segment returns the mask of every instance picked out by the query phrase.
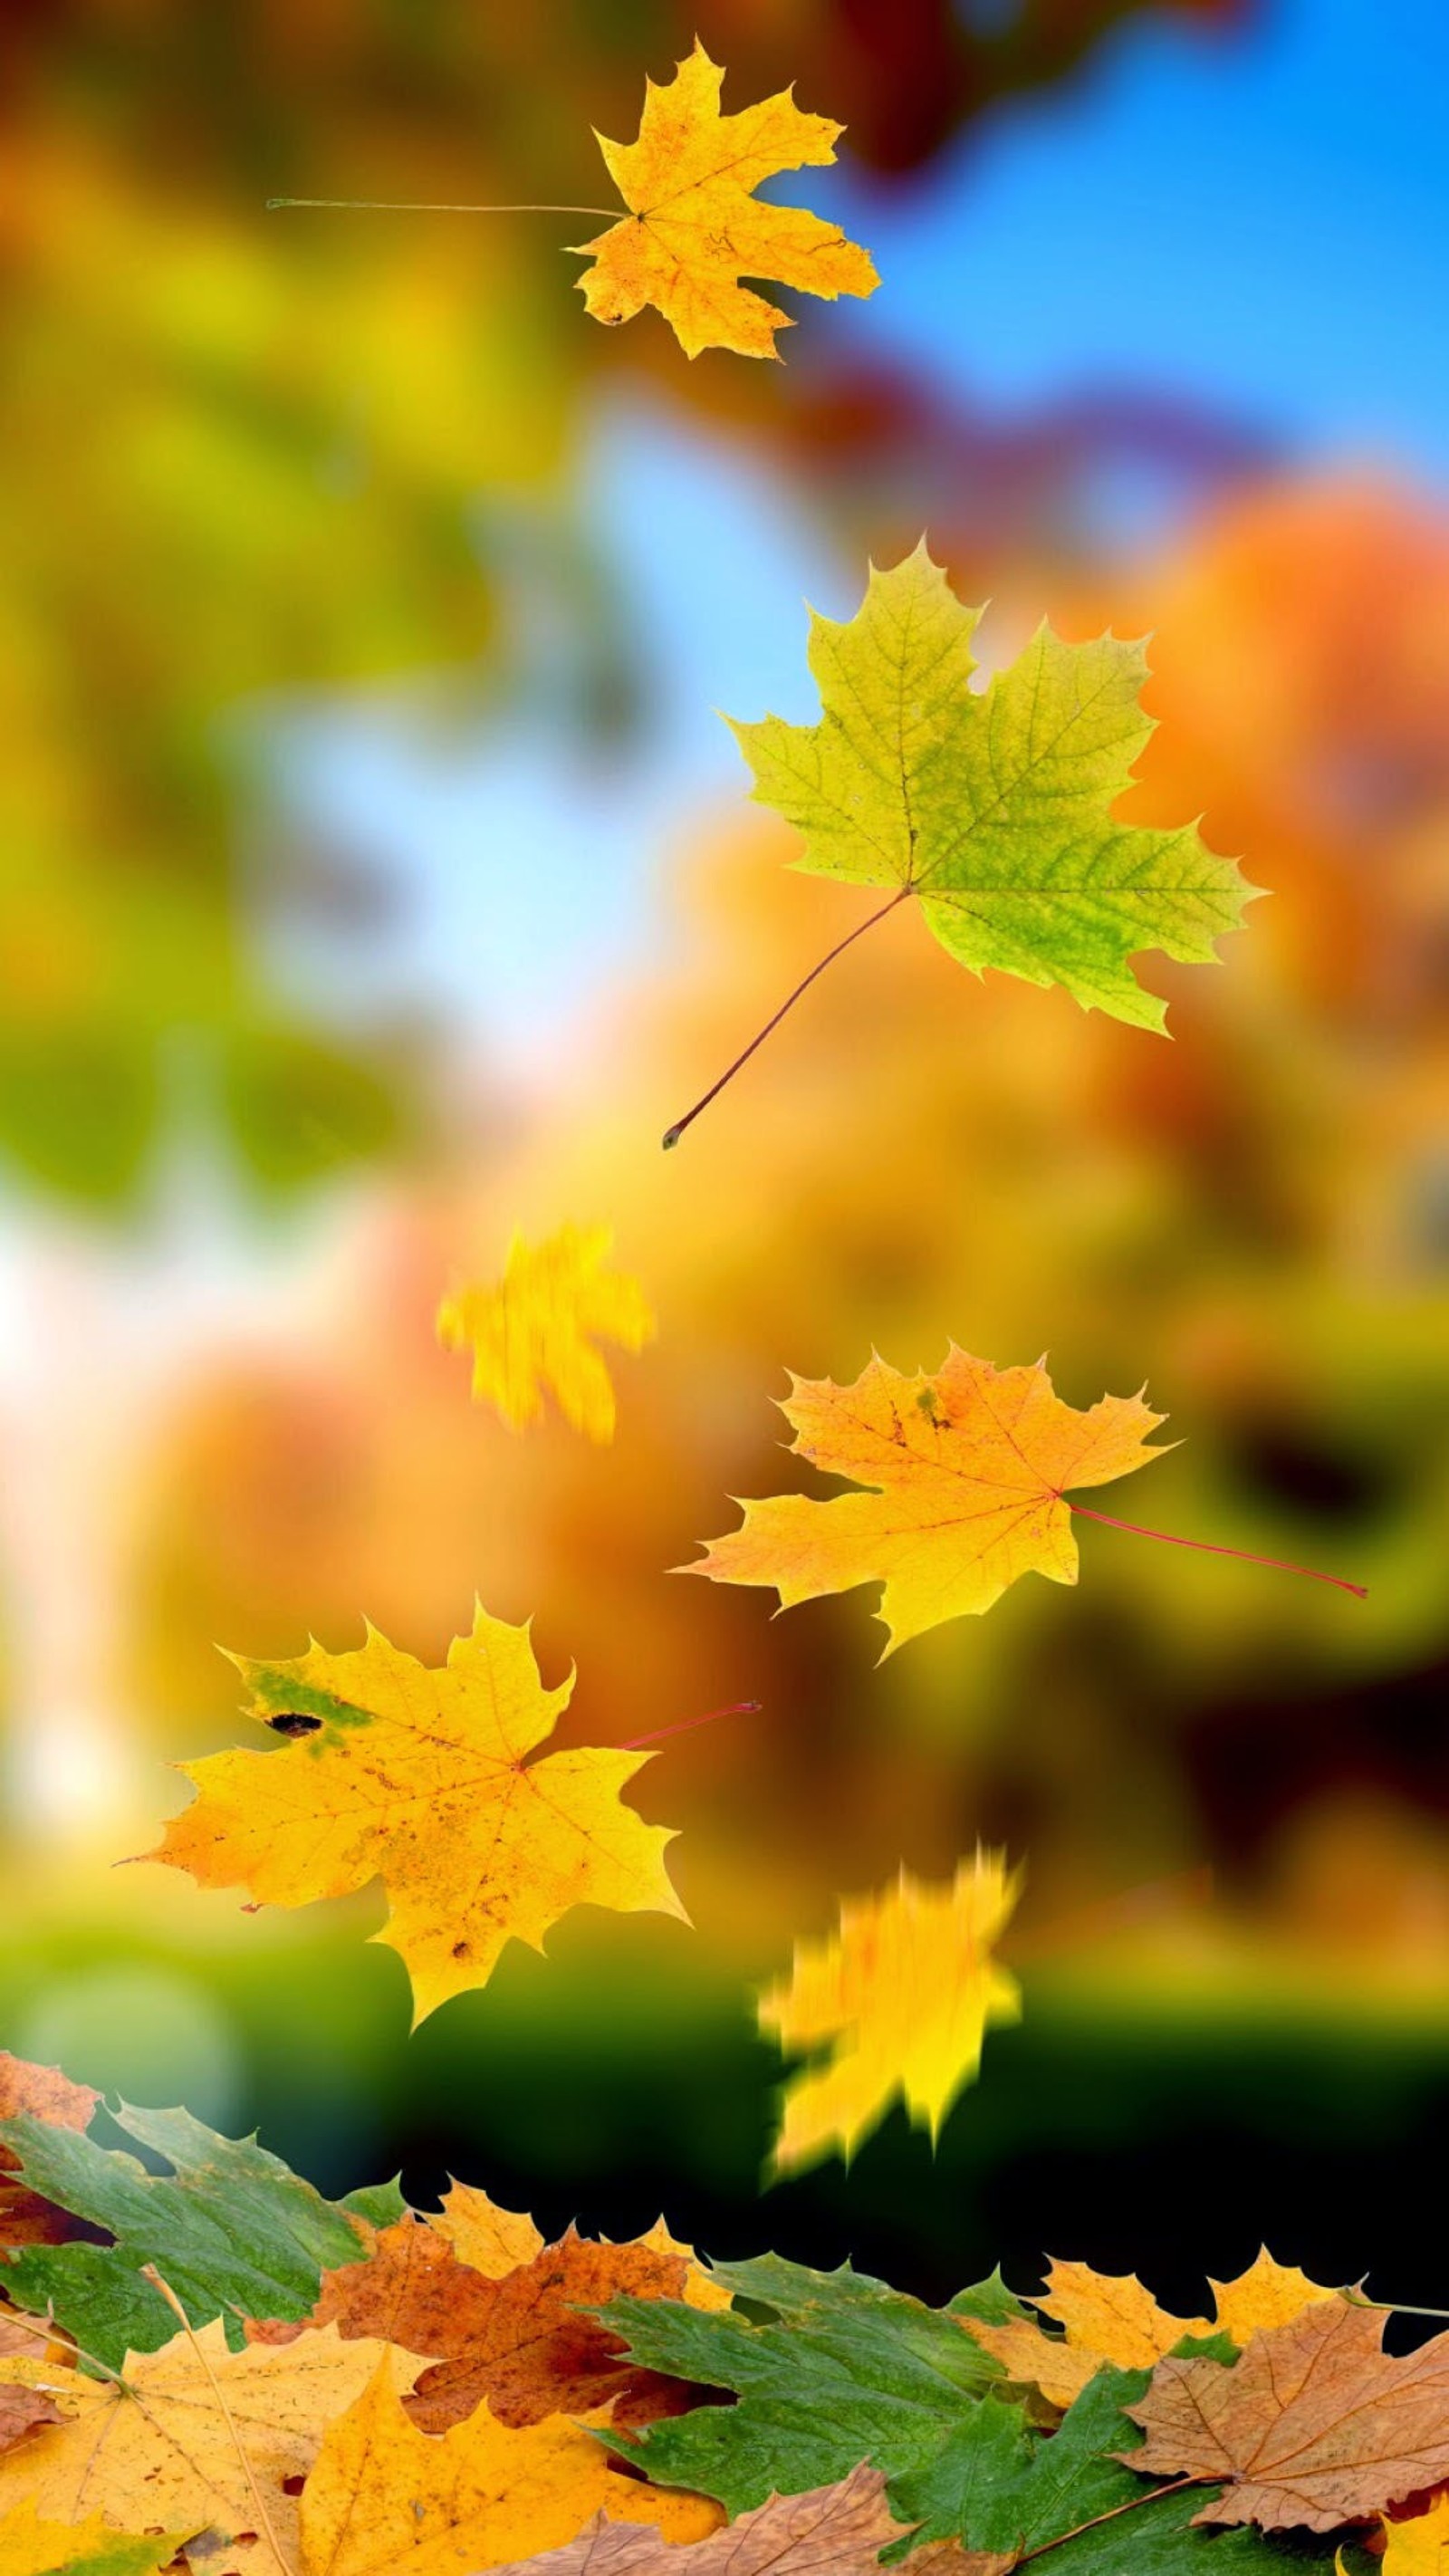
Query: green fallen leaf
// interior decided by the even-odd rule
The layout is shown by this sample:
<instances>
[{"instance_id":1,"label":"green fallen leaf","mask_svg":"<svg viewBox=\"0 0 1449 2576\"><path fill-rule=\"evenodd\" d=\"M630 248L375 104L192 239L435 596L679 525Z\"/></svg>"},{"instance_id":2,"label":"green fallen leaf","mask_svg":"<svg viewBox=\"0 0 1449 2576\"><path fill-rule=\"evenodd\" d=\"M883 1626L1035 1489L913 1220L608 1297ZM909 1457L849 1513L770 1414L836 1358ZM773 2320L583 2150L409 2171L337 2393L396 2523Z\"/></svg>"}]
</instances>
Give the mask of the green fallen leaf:
<instances>
[{"instance_id":1,"label":"green fallen leaf","mask_svg":"<svg viewBox=\"0 0 1449 2576\"><path fill-rule=\"evenodd\" d=\"M345 2204L331 2204L253 2140L228 2141L182 2110L147 2110L121 2105L115 2116L130 2138L167 2159L171 2173L155 2175L132 2156L25 2114L0 2124L0 2139L20 2156L24 2182L56 2205L110 2232L116 2243L17 2248L0 2267L0 2284L18 2307L53 2316L95 2360L118 2369L127 2351L155 2351L176 2333L176 2318L140 2271L152 2263L175 2292L194 2327L223 2316L231 2344L241 2347L241 2317L296 2321L306 2316L318 2297L321 2272L362 2258L368 2249ZM401 2213L401 2197L390 2184L356 2196L357 2214L378 2223Z\"/></svg>"}]
</instances>

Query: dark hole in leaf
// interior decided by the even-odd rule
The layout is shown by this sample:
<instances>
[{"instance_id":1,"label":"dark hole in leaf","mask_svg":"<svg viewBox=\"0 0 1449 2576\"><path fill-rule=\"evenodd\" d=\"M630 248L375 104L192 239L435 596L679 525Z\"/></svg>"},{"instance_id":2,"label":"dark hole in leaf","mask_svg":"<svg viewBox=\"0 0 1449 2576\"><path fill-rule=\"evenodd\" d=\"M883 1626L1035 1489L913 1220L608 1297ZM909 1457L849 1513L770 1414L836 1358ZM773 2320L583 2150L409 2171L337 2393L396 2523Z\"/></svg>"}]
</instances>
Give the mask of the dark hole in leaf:
<instances>
[{"instance_id":1,"label":"dark hole in leaf","mask_svg":"<svg viewBox=\"0 0 1449 2576\"><path fill-rule=\"evenodd\" d=\"M269 1717L265 1722L275 1731L290 1738L302 1737L321 1730L322 1721L317 1716L296 1712L284 1712Z\"/></svg>"}]
</instances>

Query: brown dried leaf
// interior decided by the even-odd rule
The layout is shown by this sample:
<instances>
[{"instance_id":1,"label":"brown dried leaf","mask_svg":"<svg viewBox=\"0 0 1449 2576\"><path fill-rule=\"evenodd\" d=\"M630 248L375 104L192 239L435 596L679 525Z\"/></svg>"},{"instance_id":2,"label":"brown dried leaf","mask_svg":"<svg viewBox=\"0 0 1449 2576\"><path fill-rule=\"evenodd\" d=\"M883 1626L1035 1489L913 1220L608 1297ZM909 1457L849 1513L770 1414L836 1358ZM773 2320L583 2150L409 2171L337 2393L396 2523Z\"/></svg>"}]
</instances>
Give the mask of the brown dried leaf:
<instances>
[{"instance_id":1,"label":"brown dried leaf","mask_svg":"<svg viewBox=\"0 0 1449 2576\"><path fill-rule=\"evenodd\" d=\"M720 2532L686 2546L670 2545L656 2530L619 2524L598 2516L566 2546L495 2570L493 2576L677 2576L777 2576L877 2576L881 2550L906 2536L909 2526L896 2522L885 2501L885 2480L879 2472L863 2464L840 2483L789 2497L776 2496ZM976 2576L975 2567L960 2559L967 2576ZM943 2565L937 2576L952 2576ZM980 2576L989 2575L983 2558Z\"/></svg>"},{"instance_id":2,"label":"brown dried leaf","mask_svg":"<svg viewBox=\"0 0 1449 2576\"><path fill-rule=\"evenodd\" d=\"M1334 2299L1313 2303L1281 2325L1255 2335L1233 2368L1202 2357L1160 2361L1145 2399L1126 2410L1148 2436L1143 2447L1126 2456L1133 2470L1153 2476L1180 2474L1223 2482L1223 2490L1193 2518L1198 2524L1255 2522L1267 2530L1298 2526L1324 2532L1345 2521L1370 2517L1449 2478L1449 2332L1403 2358L1381 2351L1382 2316L1369 2309Z\"/></svg>"},{"instance_id":3,"label":"brown dried leaf","mask_svg":"<svg viewBox=\"0 0 1449 2576\"><path fill-rule=\"evenodd\" d=\"M0 2451L4 2451L41 2425L61 2422L61 2410L43 2389L8 2383L0 2383Z\"/></svg>"}]
</instances>

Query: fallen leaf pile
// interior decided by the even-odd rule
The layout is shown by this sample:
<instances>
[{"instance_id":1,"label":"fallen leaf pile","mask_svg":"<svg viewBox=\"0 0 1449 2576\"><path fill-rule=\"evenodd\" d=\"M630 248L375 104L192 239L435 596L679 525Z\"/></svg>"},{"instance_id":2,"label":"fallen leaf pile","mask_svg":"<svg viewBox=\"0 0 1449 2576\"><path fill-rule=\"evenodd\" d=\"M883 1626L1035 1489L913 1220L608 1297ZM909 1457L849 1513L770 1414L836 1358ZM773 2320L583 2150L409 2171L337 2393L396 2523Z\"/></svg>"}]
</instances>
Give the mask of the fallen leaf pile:
<instances>
[{"instance_id":1,"label":"fallen leaf pile","mask_svg":"<svg viewBox=\"0 0 1449 2576\"><path fill-rule=\"evenodd\" d=\"M393 2185L330 2204L255 2142L222 2139L183 2112L113 2112L151 2165L76 2126L87 2103L12 2060L9 2098L29 2104L0 2127L22 2229L30 2190L104 2240L0 2247L0 2576L392 2576L855 2576L900 2560L925 2576L993 2576L1059 2556L1064 2576L1361 2575L1371 2542L1390 2576L1440 2576L1449 2486L1449 2334L1402 2356L1382 2351L1383 2311L1262 2254L1191 2317L1170 2313L1139 2283L1059 2260L1027 2299L993 2276L936 2309L850 2267L819 2273L775 2255L709 2266L659 2225L627 2244L567 2233L548 2245L529 2219L456 2182L435 2214L407 2209ZM997 1856L983 1855L938 1902L964 1904L981 1936L987 1986L990 1928L1009 1907L1011 1886ZM795 1979L819 1996L822 2032L851 2004L850 1927ZM979 2044L985 1986L961 1999L949 2051ZM904 1983L924 1919L883 1934ZM915 2079L924 2108L940 2097L930 2032Z\"/></svg>"}]
</instances>

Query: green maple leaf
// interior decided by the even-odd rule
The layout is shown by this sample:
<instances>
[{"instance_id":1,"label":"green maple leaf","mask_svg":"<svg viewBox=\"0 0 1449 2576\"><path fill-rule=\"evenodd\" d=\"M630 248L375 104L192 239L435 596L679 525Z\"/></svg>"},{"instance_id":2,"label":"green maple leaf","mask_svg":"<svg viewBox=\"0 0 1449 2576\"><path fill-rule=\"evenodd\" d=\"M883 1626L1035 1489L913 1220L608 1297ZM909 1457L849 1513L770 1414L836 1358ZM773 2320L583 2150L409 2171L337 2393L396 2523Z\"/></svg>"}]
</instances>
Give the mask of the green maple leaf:
<instances>
[{"instance_id":1,"label":"green maple leaf","mask_svg":"<svg viewBox=\"0 0 1449 2576\"><path fill-rule=\"evenodd\" d=\"M1001 2371L947 2311L933 2310L850 2268L822 2274L772 2256L713 2268L712 2277L735 2295L772 2312L756 2323L737 2310L713 2312L666 2300L618 2299L601 2312L607 2325L627 2338L634 2358L662 2372L737 2392L735 2407L705 2407L651 2428L635 2442L616 2445L660 2483L686 2486L720 2499L732 2518L770 2498L833 2484L866 2459L890 2476L922 2468L937 2455L966 2416L974 2416ZM996 2279L954 2301L954 2308L997 2324L1026 2313Z\"/></svg>"},{"instance_id":2,"label":"green maple leaf","mask_svg":"<svg viewBox=\"0 0 1449 2576\"><path fill-rule=\"evenodd\" d=\"M1121 2576L1125 2567L1149 2576L1302 2576L1334 2568L1334 2546L1318 2537L1302 2549L1283 2545L1244 2525L1230 2535L1234 2545L1191 2524L1204 2499L1200 2484L1162 2493L1114 2455L1138 2448L1123 2408L1143 2396L1150 2372L1100 2371L1049 2437L1026 2429L1015 2409L996 2402L982 2403L928 2464L893 2480L888 2494L897 2518L919 2525L915 2540L956 2539L968 2552L1019 2554L1059 2576Z\"/></svg>"},{"instance_id":3,"label":"green maple leaf","mask_svg":"<svg viewBox=\"0 0 1449 2576\"><path fill-rule=\"evenodd\" d=\"M1016 660L979 692L971 689L973 635L982 613L957 601L923 541L894 569L873 569L856 617L841 624L812 613L808 660L823 707L818 725L796 725L776 717L731 726L755 775L755 797L780 812L806 839L795 867L869 886L896 888L890 906L914 897L941 945L976 974L993 967L1041 985L1061 984L1081 1003L1142 1027L1164 1030L1165 1004L1138 982L1128 961L1150 948L1183 962L1209 961L1253 894L1233 862L1210 851L1192 824L1169 830L1111 819L1154 725L1139 704L1148 669L1144 643L1106 635L1074 646L1043 624ZM675 1143L698 1109L670 1129L664 1143Z\"/></svg>"},{"instance_id":4,"label":"green maple leaf","mask_svg":"<svg viewBox=\"0 0 1449 2576\"><path fill-rule=\"evenodd\" d=\"M349 2212L381 2224L401 2214L401 2196L390 2186L333 2205L253 2139L228 2141L182 2110L143 2110L122 2104L114 2115L129 2137L166 2160L172 2171L155 2175L134 2157L25 2113L0 2124L0 2139L21 2157L21 2179L43 2197L114 2236L112 2246L83 2243L15 2249L0 2263L0 2285L15 2304L36 2314L51 2313L89 2357L117 2369L127 2353L155 2351L176 2333L175 2315L140 2270L152 2264L178 2296L193 2327L223 2316L230 2342L239 2349L245 2317L297 2321L308 2315L318 2296L321 2272L365 2257L367 2248Z\"/></svg>"},{"instance_id":5,"label":"green maple leaf","mask_svg":"<svg viewBox=\"0 0 1449 2576\"><path fill-rule=\"evenodd\" d=\"M970 2342L952 2316L1001 2323L1024 2312L996 2275L936 2311L850 2269L818 2274L774 2257L712 2268L714 2279L763 2315L698 2310L675 2302L620 2298L601 2312L642 2364L737 2394L732 2407L708 2406L650 2427L632 2440L604 2437L660 2484L685 2486L720 2499L732 2520L774 2493L789 2495L836 2482L863 2460L886 2474L891 2512L916 2529L892 2560L929 2540L953 2540L984 2557L1045 2559L1064 2576L1120 2576L1128 2566L1150 2576L1330 2576L1335 2547L1318 2538L1299 2547L1245 2527L1223 2536L1191 2525L1204 2493L1196 2483L1162 2493L1114 2455L1137 2449L1141 2437L1123 2410L1140 2399L1151 2374L1103 2369L1051 2434L1033 2425L1024 2406L1008 2398L997 2372L975 2368L959 2347Z\"/></svg>"}]
</instances>

